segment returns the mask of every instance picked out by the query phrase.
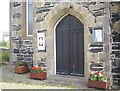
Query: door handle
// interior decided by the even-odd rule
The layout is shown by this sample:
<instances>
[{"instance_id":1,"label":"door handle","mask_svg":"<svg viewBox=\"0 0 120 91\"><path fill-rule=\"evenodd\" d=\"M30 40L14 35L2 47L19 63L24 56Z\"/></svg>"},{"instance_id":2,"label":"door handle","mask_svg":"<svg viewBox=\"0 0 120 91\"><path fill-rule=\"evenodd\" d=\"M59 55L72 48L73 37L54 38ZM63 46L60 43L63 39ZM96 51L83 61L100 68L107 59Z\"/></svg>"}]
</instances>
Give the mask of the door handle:
<instances>
[{"instance_id":1,"label":"door handle","mask_svg":"<svg viewBox=\"0 0 120 91\"><path fill-rule=\"evenodd\" d=\"M74 70L74 64L72 65L73 67Z\"/></svg>"}]
</instances>

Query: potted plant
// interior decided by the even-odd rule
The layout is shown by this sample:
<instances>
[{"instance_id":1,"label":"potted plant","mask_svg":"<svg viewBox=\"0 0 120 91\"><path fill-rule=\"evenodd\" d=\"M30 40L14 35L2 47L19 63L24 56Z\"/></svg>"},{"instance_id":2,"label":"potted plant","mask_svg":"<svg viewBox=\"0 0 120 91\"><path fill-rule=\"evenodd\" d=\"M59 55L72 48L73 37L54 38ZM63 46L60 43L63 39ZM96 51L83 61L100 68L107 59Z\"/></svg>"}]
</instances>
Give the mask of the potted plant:
<instances>
[{"instance_id":1,"label":"potted plant","mask_svg":"<svg viewBox=\"0 0 120 91\"><path fill-rule=\"evenodd\" d=\"M33 66L30 73L30 78L33 79L39 79L43 80L46 79L46 74L45 69L41 68L43 67L37 66Z\"/></svg>"},{"instance_id":2,"label":"potted plant","mask_svg":"<svg viewBox=\"0 0 120 91\"><path fill-rule=\"evenodd\" d=\"M15 63L14 72L20 74L28 72L28 70L29 70L26 62L20 61L16 61Z\"/></svg>"},{"instance_id":3,"label":"potted plant","mask_svg":"<svg viewBox=\"0 0 120 91\"><path fill-rule=\"evenodd\" d=\"M91 72L90 76L88 80L88 87L92 87L104 89L107 89L108 84L107 81L107 75L105 73L101 72L97 72L99 71L95 72Z\"/></svg>"}]
</instances>

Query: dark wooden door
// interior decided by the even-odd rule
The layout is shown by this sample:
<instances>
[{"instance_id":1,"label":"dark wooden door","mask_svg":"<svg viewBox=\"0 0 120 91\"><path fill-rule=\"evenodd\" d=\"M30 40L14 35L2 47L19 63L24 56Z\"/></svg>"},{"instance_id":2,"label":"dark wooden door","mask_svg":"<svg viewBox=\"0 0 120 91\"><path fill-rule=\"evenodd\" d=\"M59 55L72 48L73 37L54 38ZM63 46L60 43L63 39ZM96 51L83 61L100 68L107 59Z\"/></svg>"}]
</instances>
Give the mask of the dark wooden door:
<instances>
[{"instance_id":1,"label":"dark wooden door","mask_svg":"<svg viewBox=\"0 0 120 91\"><path fill-rule=\"evenodd\" d=\"M57 74L61 74L74 75L78 75L83 76L84 74L84 27L82 23L75 17L71 15L68 15L60 21L56 28L56 70Z\"/></svg>"}]
</instances>

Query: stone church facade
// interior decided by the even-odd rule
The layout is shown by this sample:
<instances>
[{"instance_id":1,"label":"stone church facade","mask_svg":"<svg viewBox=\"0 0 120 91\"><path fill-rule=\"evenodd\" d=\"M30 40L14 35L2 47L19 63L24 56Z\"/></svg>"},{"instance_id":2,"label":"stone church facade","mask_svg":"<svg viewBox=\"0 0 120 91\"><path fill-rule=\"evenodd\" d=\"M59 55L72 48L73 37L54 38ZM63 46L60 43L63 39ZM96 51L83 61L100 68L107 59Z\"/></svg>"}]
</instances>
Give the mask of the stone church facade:
<instances>
[{"instance_id":1,"label":"stone church facade","mask_svg":"<svg viewBox=\"0 0 120 91\"><path fill-rule=\"evenodd\" d=\"M32 35L28 36L29 30L29 27L27 30L26 27L29 26L26 19L27 17L27 12L26 8L27 4L25 1L19 2L11 1L10 4L10 28L11 28L10 32L11 56L11 61L16 61L18 58L18 54L14 53L15 49L18 49L22 51L27 50L24 46L27 45L27 42L30 42L31 46L27 47L25 47L33 51L33 54L28 54L31 58L32 63L30 64L44 64L45 67L46 65L48 75L55 75L57 74L78 76L88 78L90 72L95 70L98 69L98 70L106 72L108 74L109 82L110 80L109 84L110 86L113 81L112 70L111 66L112 64L111 58L112 48L112 44L111 40L112 32L115 31L120 32L120 22L118 21L113 23L112 18L112 13L119 13L120 11L119 6L120 6L119 2L112 2L114 3L108 2L44 2L36 1L32 2L32 27L30 27L33 31ZM18 39L22 40L23 45L20 45L19 42L14 42L20 40ZM27 56L26 52L23 56ZM26 58L27 61L30 58ZM20 60L24 60L26 59L22 59ZM119 39L118 42L116 43L119 43Z\"/></svg>"}]
</instances>

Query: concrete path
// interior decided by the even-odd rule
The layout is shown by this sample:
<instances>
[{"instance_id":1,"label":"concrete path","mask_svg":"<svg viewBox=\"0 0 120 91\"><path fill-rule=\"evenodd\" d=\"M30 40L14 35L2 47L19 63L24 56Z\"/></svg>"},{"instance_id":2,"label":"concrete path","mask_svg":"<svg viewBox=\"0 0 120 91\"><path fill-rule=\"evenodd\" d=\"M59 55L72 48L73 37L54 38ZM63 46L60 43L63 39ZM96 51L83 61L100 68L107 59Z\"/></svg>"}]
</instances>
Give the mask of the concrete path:
<instances>
[{"instance_id":1,"label":"concrete path","mask_svg":"<svg viewBox=\"0 0 120 91\"><path fill-rule=\"evenodd\" d=\"M7 84L11 83L11 85L14 84L14 85L17 84L23 84L32 85L27 87L31 88L29 87L34 88L34 84L35 86L40 85L41 85L45 88L50 88L54 87L55 89L55 87L60 88L77 89L91 89L93 88L88 88L87 85L87 79L86 79L83 77L70 76L64 75L56 75L48 77L47 78L46 80L40 80L30 79L29 77L29 73L21 74L15 74L13 71L13 67L9 66L11 65L5 65L7 66L3 66L2 69L2 82L5 83L9 83Z\"/></svg>"}]
</instances>

